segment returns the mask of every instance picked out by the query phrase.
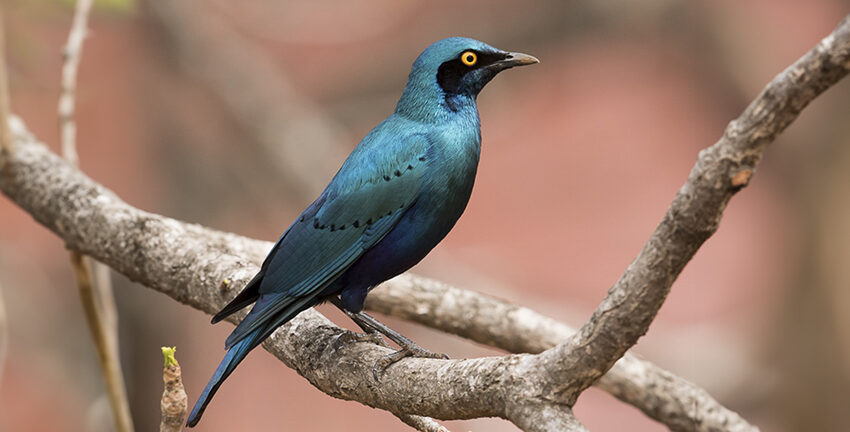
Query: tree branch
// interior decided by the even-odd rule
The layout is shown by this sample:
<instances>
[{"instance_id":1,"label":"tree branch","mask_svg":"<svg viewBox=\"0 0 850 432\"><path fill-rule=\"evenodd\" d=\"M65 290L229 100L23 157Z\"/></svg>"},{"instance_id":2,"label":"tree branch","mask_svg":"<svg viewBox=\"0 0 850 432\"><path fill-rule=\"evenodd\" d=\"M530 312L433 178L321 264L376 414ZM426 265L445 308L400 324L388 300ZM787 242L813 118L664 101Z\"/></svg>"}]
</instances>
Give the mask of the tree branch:
<instances>
[{"instance_id":1,"label":"tree branch","mask_svg":"<svg viewBox=\"0 0 850 432\"><path fill-rule=\"evenodd\" d=\"M182 380L182 371L175 357L176 347L162 347L161 350L164 358L163 377L164 386L161 401L161 411L160 432L180 432L183 428L184 422L186 418L188 405L187 397Z\"/></svg>"},{"instance_id":2,"label":"tree branch","mask_svg":"<svg viewBox=\"0 0 850 432\"><path fill-rule=\"evenodd\" d=\"M181 222L135 209L52 153L27 132L22 122L16 118L12 123L18 149L0 173L0 189L37 220L64 239L68 248L98 259L130 278L212 315L236 293L226 288L243 286L258 269L257 264L271 245ZM302 313L267 339L263 346L324 392L338 398L355 401L398 414L411 414L448 419L465 419L481 417L508 417L510 405L538 394L533 381L524 378L534 363L534 356L522 355L463 360L407 359L387 369L379 383L374 380L371 370L377 360L390 353L389 349L366 343L347 343L339 337L345 332L311 309ZM238 322L242 315L232 318L230 322ZM233 282L223 285L225 278Z\"/></svg>"},{"instance_id":3,"label":"tree branch","mask_svg":"<svg viewBox=\"0 0 850 432\"><path fill-rule=\"evenodd\" d=\"M11 156L14 152L14 140L9 126L10 108L9 104L10 98L7 78L8 74L6 63L5 46L5 28L4 15L0 8L0 170L3 166L2 163L4 155ZM9 343L9 338L8 319L5 302L1 285L0 288L0 381L1 383L5 367Z\"/></svg>"},{"instance_id":4,"label":"tree branch","mask_svg":"<svg viewBox=\"0 0 850 432\"><path fill-rule=\"evenodd\" d=\"M415 429L424 432L450 432L448 429L441 425L432 418L409 414L395 414L401 421Z\"/></svg>"},{"instance_id":5,"label":"tree branch","mask_svg":"<svg viewBox=\"0 0 850 432\"><path fill-rule=\"evenodd\" d=\"M765 149L797 116L808 103L846 75L850 69L850 15L840 22L837 28L810 51L773 79L740 116L729 124L724 134L716 144L702 151L687 181L679 191L662 221L638 255L595 311L589 321L569 341L540 354L545 358L560 365L557 369L548 371L553 384L548 391L550 397L572 405L580 393L603 375L648 329L674 281L699 248L717 229L724 209L733 195L748 184Z\"/></svg>"},{"instance_id":6,"label":"tree branch","mask_svg":"<svg viewBox=\"0 0 850 432\"><path fill-rule=\"evenodd\" d=\"M500 348L513 353L539 353L569 339L576 332L573 328L522 306L512 304L487 295L453 287L443 283L407 273L378 286L367 296L366 309L411 321L486 345ZM723 406L706 391L692 383L632 354L626 353L614 366L593 385L639 409L648 416L662 423L675 432L758 431L739 415Z\"/></svg>"},{"instance_id":7,"label":"tree branch","mask_svg":"<svg viewBox=\"0 0 850 432\"><path fill-rule=\"evenodd\" d=\"M102 264L93 261L75 251L70 251L70 258L83 309L95 344L111 408L116 430L120 432L133 432L133 425L118 352L117 318L111 284L108 277L95 279L91 273L96 272L103 274ZM71 164L76 166L80 163L76 148L75 95L78 68L82 57L83 44L88 32L87 21L94 0L77 0L74 16L66 45L63 51L64 60L61 77L61 92L57 108L63 157Z\"/></svg>"},{"instance_id":8,"label":"tree branch","mask_svg":"<svg viewBox=\"0 0 850 432\"><path fill-rule=\"evenodd\" d=\"M92 335L105 384L116 430L120 432L133 432L133 425L117 350L112 342L114 338L110 336L111 329L107 325L97 298L89 263L82 254L72 251L70 254L72 267L87 323Z\"/></svg>"},{"instance_id":9,"label":"tree branch","mask_svg":"<svg viewBox=\"0 0 850 432\"><path fill-rule=\"evenodd\" d=\"M8 121L11 114L10 107L10 95L8 81L8 72L6 63L5 42L5 17L0 8L0 152L9 155L14 152L14 140L9 128Z\"/></svg>"},{"instance_id":10,"label":"tree branch","mask_svg":"<svg viewBox=\"0 0 850 432\"><path fill-rule=\"evenodd\" d=\"M82 55L83 43L88 33L87 21L94 0L77 0L73 21L63 53L64 59L61 76L61 89L58 107L58 113L63 156L73 165L79 165L79 160L76 148L76 126L74 121L75 107L75 95L77 79L77 72Z\"/></svg>"}]
</instances>

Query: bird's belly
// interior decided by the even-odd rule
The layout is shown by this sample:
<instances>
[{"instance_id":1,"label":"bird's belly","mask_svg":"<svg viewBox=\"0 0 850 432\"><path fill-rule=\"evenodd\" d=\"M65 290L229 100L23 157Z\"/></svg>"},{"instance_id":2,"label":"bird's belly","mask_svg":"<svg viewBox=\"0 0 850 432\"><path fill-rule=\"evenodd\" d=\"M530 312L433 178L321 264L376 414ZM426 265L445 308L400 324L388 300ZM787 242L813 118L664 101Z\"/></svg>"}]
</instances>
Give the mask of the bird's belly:
<instances>
[{"instance_id":1,"label":"bird's belly","mask_svg":"<svg viewBox=\"0 0 850 432\"><path fill-rule=\"evenodd\" d=\"M463 212L470 198L477 169L480 136L453 136L441 137L442 146L430 148L427 158L435 161L425 176L426 180L418 192L416 201L410 206L392 230L380 241L367 251L325 291L329 294L342 293L343 306L354 312L361 310L366 293L373 287L408 270L424 258L451 230Z\"/></svg>"},{"instance_id":2,"label":"bird's belly","mask_svg":"<svg viewBox=\"0 0 850 432\"><path fill-rule=\"evenodd\" d=\"M393 229L381 241L368 251L350 268L342 276L339 281L342 289L366 290L409 269L419 262L445 237L460 217L468 201L471 190L471 183L466 190L455 191L451 194L424 194L405 214Z\"/></svg>"}]
</instances>

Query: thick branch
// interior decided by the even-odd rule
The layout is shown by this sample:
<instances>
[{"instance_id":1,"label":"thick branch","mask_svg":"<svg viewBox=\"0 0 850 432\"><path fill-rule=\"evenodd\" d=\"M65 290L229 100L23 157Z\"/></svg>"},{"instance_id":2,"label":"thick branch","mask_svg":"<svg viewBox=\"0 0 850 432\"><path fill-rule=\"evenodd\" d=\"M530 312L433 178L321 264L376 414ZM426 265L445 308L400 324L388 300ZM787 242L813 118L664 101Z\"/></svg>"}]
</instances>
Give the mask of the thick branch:
<instances>
[{"instance_id":1,"label":"thick branch","mask_svg":"<svg viewBox=\"0 0 850 432\"><path fill-rule=\"evenodd\" d=\"M151 214L133 208L52 153L27 132L21 122L15 118L13 131L17 139L17 151L0 173L0 189L38 221L62 237L69 248L96 258L129 277L191 306L211 314L220 309L234 294L228 287L242 287L258 269L256 264L271 244L258 242ZM344 332L315 311L307 310L283 326L264 343L264 347L327 394L400 414L414 414L447 419L464 419L482 417L508 417L510 405L539 393L535 381L523 378L527 372L541 366L531 354L463 360L407 359L388 368L379 383L374 380L371 371L376 361L389 353L388 349L365 343L346 343L340 337Z\"/></svg>"},{"instance_id":2,"label":"thick branch","mask_svg":"<svg viewBox=\"0 0 850 432\"><path fill-rule=\"evenodd\" d=\"M367 298L366 305L367 309L419 323L423 325L514 353L539 353L567 340L575 333L574 329L525 307L515 305L487 295L452 287L443 283L407 273L377 287ZM709 432L732 431L741 432L758 430L736 413L724 407L702 388L634 355L627 353L593 385L632 405L676 432Z\"/></svg>"},{"instance_id":3,"label":"thick branch","mask_svg":"<svg viewBox=\"0 0 850 432\"><path fill-rule=\"evenodd\" d=\"M548 371L553 384L549 391L551 397L572 404L581 392L602 376L648 329L674 281L702 244L716 231L727 203L733 195L748 184L765 149L797 116L808 103L847 74L850 69L850 16L839 24L837 29L791 66L774 78L741 115L730 123L721 139L714 145L702 151L687 181L679 191L664 218L636 258L580 331L566 343L544 352L542 356L559 365L558 369Z\"/></svg>"}]
</instances>

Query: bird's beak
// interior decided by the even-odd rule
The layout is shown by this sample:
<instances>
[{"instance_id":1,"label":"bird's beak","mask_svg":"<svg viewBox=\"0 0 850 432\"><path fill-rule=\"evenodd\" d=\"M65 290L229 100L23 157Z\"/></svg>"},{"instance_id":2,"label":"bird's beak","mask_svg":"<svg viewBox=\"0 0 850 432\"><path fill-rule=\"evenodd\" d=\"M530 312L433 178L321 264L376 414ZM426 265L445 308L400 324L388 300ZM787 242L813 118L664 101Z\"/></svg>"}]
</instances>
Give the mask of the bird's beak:
<instances>
[{"instance_id":1,"label":"bird's beak","mask_svg":"<svg viewBox=\"0 0 850 432\"><path fill-rule=\"evenodd\" d=\"M490 66L499 71L518 66L524 66L539 63L539 60L535 57L527 54L514 52L507 52L505 58L494 63Z\"/></svg>"}]
</instances>

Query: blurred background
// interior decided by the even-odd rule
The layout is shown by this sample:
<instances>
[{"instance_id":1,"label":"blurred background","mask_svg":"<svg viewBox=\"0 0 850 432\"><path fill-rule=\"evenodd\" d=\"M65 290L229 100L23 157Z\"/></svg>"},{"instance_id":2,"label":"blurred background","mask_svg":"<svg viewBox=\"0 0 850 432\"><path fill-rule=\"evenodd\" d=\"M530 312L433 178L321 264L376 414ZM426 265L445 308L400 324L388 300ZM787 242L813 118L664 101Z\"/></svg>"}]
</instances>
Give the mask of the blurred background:
<instances>
[{"instance_id":1,"label":"blurred background","mask_svg":"<svg viewBox=\"0 0 850 432\"><path fill-rule=\"evenodd\" d=\"M847 0L589 1L454 1L106 0L96 2L82 59L77 97L78 145L82 169L132 204L148 211L272 241L323 187L355 144L393 109L414 59L431 42L452 35L472 36L499 47L539 56L542 64L501 74L479 97L484 143L478 179L468 210L452 233L415 271L458 286L512 300L573 325L581 325L637 253L690 171L699 150L717 141L725 127L773 77L829 33L850 10ZM720 228L688 265L636 353L698 384L765 431L846 431L850 414L850 84L846 79L814 102L768 152L753 182L731 202ZM9 355L0 392L0 429L12 431L109 431L112 427L98 364L62 242L5 199L0 199L0 278L10 322ZM208 316L113 274L119 313L122 359L137 431L156 430L160 416L162 345L176 345L191 404L220 360L229 325L210 326ZM326 396L263 350L255 350L221 389L197 430L405 430L405 426L388 413ZM73 1L4 0L13 109L39 138L58 151L57 103L62 52L73 13ZM591 388L578 400L576 414L592 430L662 431L666 429L603 392ZM389 318L387 322L425 346L455 358L500 354L494 350ZM499 419L445 423L454 431L513 431L516 427ZM351 327L336 310L320 307L333 321Z\"/></svg>"}]
</instances>

